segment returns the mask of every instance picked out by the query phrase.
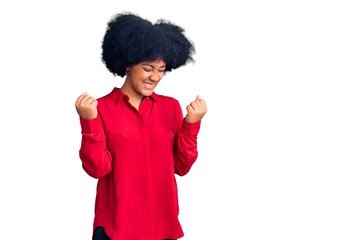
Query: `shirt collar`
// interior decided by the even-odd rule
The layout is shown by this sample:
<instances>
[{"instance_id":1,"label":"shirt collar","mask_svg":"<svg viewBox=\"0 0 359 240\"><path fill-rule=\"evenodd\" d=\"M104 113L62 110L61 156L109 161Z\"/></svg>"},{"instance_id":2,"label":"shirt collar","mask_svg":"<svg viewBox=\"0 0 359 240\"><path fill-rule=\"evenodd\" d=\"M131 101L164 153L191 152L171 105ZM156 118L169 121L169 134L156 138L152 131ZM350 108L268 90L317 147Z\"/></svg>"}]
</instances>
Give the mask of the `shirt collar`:
<instances>
[{"instance_id":1,"label":"shirt collar","mask_svg":"<svg viewBox=\"0 0 359 240\"><path fill-rule=\"evenodd\" d=\"M129 100L129 96L123 93L118 87L114 87L112 91L108 94L112 97L116 104L121 101L125 96L126 100ZM155 92L151 92L153 93L148 97L151 97L156 103L158 100L158 96Z\"/></svg>"}]
</instances>

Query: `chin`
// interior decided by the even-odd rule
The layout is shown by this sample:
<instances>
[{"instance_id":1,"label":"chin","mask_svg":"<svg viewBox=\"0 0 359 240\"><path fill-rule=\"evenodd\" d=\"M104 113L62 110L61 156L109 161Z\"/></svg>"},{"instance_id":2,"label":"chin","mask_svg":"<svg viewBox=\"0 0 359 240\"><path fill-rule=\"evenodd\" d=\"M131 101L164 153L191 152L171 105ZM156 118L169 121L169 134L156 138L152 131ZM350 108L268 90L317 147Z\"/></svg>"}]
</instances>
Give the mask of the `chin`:
<instances>
[{"instance_id":1,"label":"chin","mask_svg":"<svg viewBox=\"0 0 359 240\"><path fill-rule=\"evenodd\" d=\"M153 90L143 90L145 91L140 91L141 95L146 96L150 96L152 94Z\"/></svg>"},{"instance_id":2,"label":"chin","mask_svg":"<svg viewBox=\"0 0 359 240\"><path fill-rule=\"evenodd\" d=\"M145 95L149 95L147 96L151 95L155 88L151 89L146 89L142 91L144 94Z\"/></svg>"}]
</instances>

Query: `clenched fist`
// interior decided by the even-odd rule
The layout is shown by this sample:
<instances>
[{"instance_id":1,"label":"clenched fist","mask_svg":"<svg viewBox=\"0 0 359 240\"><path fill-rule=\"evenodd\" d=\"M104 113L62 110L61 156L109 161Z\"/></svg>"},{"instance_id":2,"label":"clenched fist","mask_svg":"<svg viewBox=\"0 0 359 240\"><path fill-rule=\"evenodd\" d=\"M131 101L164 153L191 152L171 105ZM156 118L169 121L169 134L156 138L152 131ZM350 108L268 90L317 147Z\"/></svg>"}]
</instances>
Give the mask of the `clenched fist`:
<instances>
[{"instance_id":1,"label":"clenched fist","mask_svg":"<svg viewBox=\"0 0 359 240\"><path fill-rule=\"evenodd\" d=\"M96 118L98 113L97 109L97 105L98 103L96 99L86 94L88 93L86 91L85 93L79 96L75 104L76 109L79 115L83 118L89 120Z\"/></svg>"},{"instance_id":2,"label":"clenched fist","mask_svg":"<svg viewBox=\"0 0 359 240\"><path fill-rule=\"evenodd\" d=\"M197 95L196 100L191 102L186 108L187 110L187 114L185 117L185 121L190 122L188 123L193 123L201 120L206 113L207 113L207 109L205 101L198 96L200 95Z\"/></svg>"}]
</instances>

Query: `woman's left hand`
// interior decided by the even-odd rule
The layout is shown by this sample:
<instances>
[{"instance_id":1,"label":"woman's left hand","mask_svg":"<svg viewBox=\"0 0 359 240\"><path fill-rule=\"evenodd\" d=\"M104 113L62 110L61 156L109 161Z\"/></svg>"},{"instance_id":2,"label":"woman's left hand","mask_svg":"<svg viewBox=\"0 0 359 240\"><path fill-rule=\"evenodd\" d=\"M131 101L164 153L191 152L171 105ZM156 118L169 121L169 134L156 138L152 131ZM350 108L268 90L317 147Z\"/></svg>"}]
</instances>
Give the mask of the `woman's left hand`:
<instances>
[{"instance_id":1,"label":"woman's left hand","mask_svg":"<svg viewBox=\"0 0 359 240\"><path fill-rule=\"evenodd\" d=\"M207 109L205 101L198 96L200 95L197 95L196 100L191 102L186 108L187 110L187 114L185 117L185 121L190 123L194 123L195 122L200 121L207 112Z\"/></svg>"}]
</instances>

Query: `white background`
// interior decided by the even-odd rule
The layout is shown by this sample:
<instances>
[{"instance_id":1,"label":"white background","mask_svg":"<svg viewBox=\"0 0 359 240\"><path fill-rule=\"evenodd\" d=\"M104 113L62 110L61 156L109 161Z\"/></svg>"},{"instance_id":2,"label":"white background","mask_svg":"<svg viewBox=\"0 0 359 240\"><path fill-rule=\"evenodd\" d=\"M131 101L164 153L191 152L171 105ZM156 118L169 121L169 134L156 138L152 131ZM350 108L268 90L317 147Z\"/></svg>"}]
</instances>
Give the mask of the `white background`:
<instances>
[{"instance_id":1,"label":"white background","mask_svg":"<svg viewBox=\"0 0 359 240\"><path fill-rule=\"evenodd\" d=\"M81 142L80 123L75 107L76 98L86 91L92 96L98 98L110 92L114 86L122 87L125 78L114 77L101 61L101 43L108 21L114 13L125 11L134 12L154 23L159 18L168 19L184 28L186 34L196 47L195 64L189 64L167 74L155 90L156 93L174 97L180 101L185 115L187 106L198 94L207 102L208 112L202 120L198 141L199 157L189 173L182 177L176 175L179 189L180 220L185 234L183 240L207 240L230 239L246 240L359 239L359 115L358 110L359 94L359 33L359 9L356 1L257 1L143 1L3 1L0 6L0 38L1 164L0 239L91 239L97 178L92 178L83 171L78 154Z\"/></svg>"}]
</instances>

